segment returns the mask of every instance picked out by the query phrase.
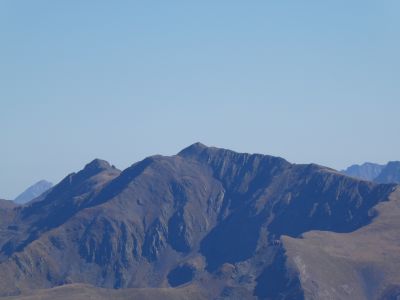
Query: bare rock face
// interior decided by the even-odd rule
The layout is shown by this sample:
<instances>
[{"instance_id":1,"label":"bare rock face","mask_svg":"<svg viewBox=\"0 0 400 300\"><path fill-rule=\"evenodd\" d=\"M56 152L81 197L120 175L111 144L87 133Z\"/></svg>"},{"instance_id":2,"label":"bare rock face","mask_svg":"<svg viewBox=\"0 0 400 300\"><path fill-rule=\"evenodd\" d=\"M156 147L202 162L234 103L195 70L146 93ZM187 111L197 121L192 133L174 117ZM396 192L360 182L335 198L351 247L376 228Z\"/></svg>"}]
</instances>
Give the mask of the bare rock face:
<instances>
[{"instance_id":1,"label":"bare rock face","mask_svg":"<svg viewBox=\"0 0 400 300\"><path fill-rule=\"evenodd\" d=\"M374 181L378 183L400 183L400 161L392 161L387 164L383 169L380 174L376 177Z\"/></svg>"},{"instance_id":2,"label":"bare rock face","mask_svg":"<svg viewBox=\"0 0 400 300\"><path fill-rule=\"evenodd\" d=\"M334 232L339 236L348 234L366 226L379 217L373 208L378 204L388 201L395 188L393 184L377 184L348 177L328 168L316 165L294 165L281 158L256 154L246 154L210 147L197 143L170 157L158 156L149 157L121 172L104 161L96 160L87 165L82 171L69 175L41 199L26 206L12 208L9 219L1 225L4 230L0 237L0 291L2 295L17 294L21 291L77 283L109 288L176 288L185 285L205 292L208 299L301 299L308 296L303 289L304 280L294 265L286 237L298 240L304 233L314 230Z\"/></svg>"}]
</instances>

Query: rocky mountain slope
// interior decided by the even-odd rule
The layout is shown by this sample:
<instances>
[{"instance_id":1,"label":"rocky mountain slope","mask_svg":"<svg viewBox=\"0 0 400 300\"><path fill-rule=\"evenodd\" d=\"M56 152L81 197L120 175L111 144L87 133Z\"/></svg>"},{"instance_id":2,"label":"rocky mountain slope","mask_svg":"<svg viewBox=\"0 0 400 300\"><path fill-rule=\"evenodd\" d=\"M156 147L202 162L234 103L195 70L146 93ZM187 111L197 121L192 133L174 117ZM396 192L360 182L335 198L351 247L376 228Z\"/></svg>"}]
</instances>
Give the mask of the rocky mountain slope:
<instances>
[{"instance_id":1,"label":"rocky mountain slope","mask_svg":"<svg viewBox=\"0 0 400 300\"><path fill-rule=\"evenodd\" d=\"M9 209L13 208L17 206L17 204L16 204L12 201L8 200L0 199L0 209Z\"/></svg>"},{"instance_id":2,"label":"rocky mountain slope","mask_svg":"<svg viewBox=\"0 0 400 300\"><path fill-rule=\"evenodd\" d=\"M49 288L65 285L64 290L82 284L111 289L147 289L178 294L184 286L199 298L214 299L295 299L312 298L337 287L333 277L304 272L301 264L296 265L295 243L303 244L303 233L318 231L330 232L340 239L353 233L356 238L348 241L354 256L365 252L364 244L370 242L369 247L376 250L375 257L397 248L396 241L382 245L376 236L380 233L372 228L367 235L357 233L373 225L381 216L375 208L382 203L395 203L398 198L395 184L378 184L345 176L331 169L316 165L300 165L292 164L281 158L256 154L242 154L228 150L209 147L197 143L170 157L154 156L144 159L121 172L104 161L95 160L77 173L71 174L48 192L43 198L28 205L9 209L9 219L1 224L0 245L0 292L2 296L32 293L30 289ZM351 282L348 299L359 299L368 294L369 276ZM393 279L397 273L391 277L383 277L372 295L380 297L388 291L380 287L390 284L396 289ZM374 272L385 273L385 264L375 266ZM328 265L333 254L327 252L323 259ZM339 264L337 274L347 270ZM330 240L324 238L324 245L329 248ZM308 282L317 282L312 287L311 293ZM315 244L316 253L319 244L312 242L309 247ZM164 297L162 293L154 299ZM40 297L47 296L41 292Z\"/></svg>"},{"instance_id":3,"label":"rocky mountain slope","mask_svg":"<svg viewBox=\"0 0 400 300\"><path fill-rule=\"evenodd\" d=\"M152 300L156 299L171 300L205 300L207 299L200 290L190 287L172 288L138 288L134 289L130 288L126 289L111 289L97 288L89 285L77 284L71 284L44 290L29 291L28 293L17 296L13 296L1 298L3 300L85 300L89 299L98 300Z\"/></svg>"},{"instance_id":4,"label":"rocky mountain slope","mask_svg":"<svg viewBox=\"0 0 400 300\"><path fill-rule=\"evenodd\" d=\"M388 163L378 176L374 179L375 182L380 183L400 183L400 161L393 161Z\"/></svg>"},{"instance_id":5,"label":"rocky mountain slope","mask_svg":"<svg viewBox=\"0 0 400 300\"><path fill-rule=\"evenodd\" d=\"M400 295L400 261L399 257L400 245L400 187L390 197L390 201L381 203L374 208L378 215L372 223L353 232L341 234L332 232L312 231L305 234L303 238L283 237L283 244L286 251L287 261L287 268L293 268L299 276L304 295L308 299L398 299Z\"/></svg>"},{"instance_id":6,"label":"rocky mountain slope","mask_svg":"<svg viewBox=\"0 0 400 300\"><path fill-rule=\"evenodd\" d=\"M23 192L18 196L16 197L14 201L19 204L24 204L38 197L50 189L53 185L52 183L45 180L42 180L38 182L29 187Z\"/></svg>"}]
</instances>

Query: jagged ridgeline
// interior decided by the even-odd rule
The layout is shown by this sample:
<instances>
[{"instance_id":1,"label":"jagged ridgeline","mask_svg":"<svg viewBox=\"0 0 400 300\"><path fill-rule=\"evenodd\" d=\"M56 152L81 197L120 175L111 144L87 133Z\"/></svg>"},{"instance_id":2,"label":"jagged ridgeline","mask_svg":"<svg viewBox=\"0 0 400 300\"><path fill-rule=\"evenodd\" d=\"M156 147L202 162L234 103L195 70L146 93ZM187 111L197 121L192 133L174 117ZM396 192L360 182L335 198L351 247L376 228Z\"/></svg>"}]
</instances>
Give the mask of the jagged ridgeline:
<instances>
[{"instance_id":1,"label":"jagged ridgeline","mask_svg":"<svg viewBox=\"0 0 400 300\"><path fill-rule=\"evenodd\" d=\"M2 296L32 294L45 299L46 295L30 289L44 289L66 285L48 293L61 299L65 293L71 295L81 290L100 299L128 299L126 295L137 295L142 299L320 299L376 299L398 295L400 291L399 238L395 238L400 228L397 219L399 197L396 184L379 184L346 176L332 169L313 164L306 165L292 164L281 158L257 154L246 154L210 147L197 143L183 150L175 156L153 156L134 164L122 172L104 161L95 160L76 173L71 174L47 192L43 198L23 206L0 205L0 292ZM103 290L98 287L118 290Z\"/></svg>"}]
</instances>

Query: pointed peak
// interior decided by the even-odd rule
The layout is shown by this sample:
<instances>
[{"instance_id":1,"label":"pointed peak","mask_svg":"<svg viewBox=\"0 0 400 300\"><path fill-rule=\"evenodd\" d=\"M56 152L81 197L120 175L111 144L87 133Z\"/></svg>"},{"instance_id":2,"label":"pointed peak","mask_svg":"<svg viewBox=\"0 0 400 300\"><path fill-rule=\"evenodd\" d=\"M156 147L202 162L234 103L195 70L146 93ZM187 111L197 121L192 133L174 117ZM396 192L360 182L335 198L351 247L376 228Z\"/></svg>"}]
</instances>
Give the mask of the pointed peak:
<instances>
[{"instance_id":1,"label":"pointed peak","mask_svg":"<svg viewBox=\"0 0 400 300\"><path fill-rule=\"evenodd\" d=\"M101 171L106 170L112 168L112 167L107 161L99 159L94 159L94 160L87 164L84 168L84 170L91 171Z\"/></svg>"},{"instance_id":2,"label":"pointed peak","mask_svg":"<svg viewBox=\"0 0 400 300\"><path fill-rule=\"evenodd\" d=\"M53 185L53 183L46 180L41 180L36 183L35 184L35 185L39 185L52 187Z\"/></svg>"},{"instance_id":3,"label":"pointed peak","mask_svg":"<svg viewBox=\"0 0 400 300\"><path fill-rule=\"evenodd\" d=\"M19 195L14 199L15 202L19 204L24 204L34 199L39 196L53 187L52 183L45 180L40 180L26 189Z\"/></svg>"},{"instance_id":4,"label":"pointed peak","mask_svg":"<svg viewBox=\"0 0 400 300\"><path fill-rule=\"evenodd\" d=\"M185 148L178 153L179 156L188 156L197 155L209 148L207 146L199 142L197 142Z\"/></svg>"}]
</instances>

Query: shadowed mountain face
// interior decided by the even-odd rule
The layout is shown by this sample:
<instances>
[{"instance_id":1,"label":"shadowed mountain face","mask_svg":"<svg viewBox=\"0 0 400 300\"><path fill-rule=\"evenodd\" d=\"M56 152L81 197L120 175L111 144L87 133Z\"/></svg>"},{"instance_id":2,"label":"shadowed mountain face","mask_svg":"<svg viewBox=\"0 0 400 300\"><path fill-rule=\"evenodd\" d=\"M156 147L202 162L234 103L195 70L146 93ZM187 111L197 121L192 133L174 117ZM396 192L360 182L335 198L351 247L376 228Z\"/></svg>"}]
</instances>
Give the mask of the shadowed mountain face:
<instances>
[{"instance_id":1,"label":"shadowed mountain face","mask_svg":"<svg viewBox=\"0 0 400 300\"><path fill-rule=\"evenodd\" d=\"M400 183L400 161L393 161L388 163L378 176L376 177L374 181L378 183Z\"/></svg>"},{"instance_id":2,"label":"shadowed mountain face","mask_svg":"<svg viewBox=\"0 0 400 300\"><path fill-rule=\"evenodd\" d=\"M7 223L10 219L11 221L11 216L14 208L18 206L13 202L14 201L0 199L0 224L3 223Z\"/></svg>"},{"instance_id":3,"label":"shadowed mountain face","mask_svg":"<svg viewBox=\"0 0 400 300\"><path fill-rule=\"evenodd\" d=\"M9 230L9 227L12 222L15 215L15 211L14 209L18 206L12 201L0 199L0 241L5 240L11 239L14 234L13 230ZM3 253L0 253L0 262L3 257Z\"/></svg>"},{"instance_id":4,"label":"shadowed mountain face","mask_svg":"<svg viewBox=\"0 0 400 300\"><path fill-rule=\"evenodd\" d=\"M288 269L292 269L297 273L307 299L400 299L400 261L399 257L400 245L400 187L390 197L390 201L381 203L376 206L377 217L369 224L351 233L341 234L332 232L312 231L305 234L303 239L284 237L283 244L286 251Z\"/></svg>"},{"instance_id":5,"label":"shadowed mountain face","mask_svg":"<svg viewBox=\"0 0 400 300\"><path fill-rule=\"evenodd\" d=\"M198 143L185 149L174 157L153 156L135 164L121 172L104 161L95 160L78 173L69 175L40 199L22 207L8 208L8 220L0 224L0 291L3 295L73 283L82 283L104 288L173 288L178 290L183 286L195 291L202 290L206 293L198 296L208 299L303 299L305 295L299 271L293 267L280 237L287 236L294 239L311 230L331 231L341 235L363 228L374 220L376 213L372 208L382 202L386 202L394 192L395 185L377 184L348 177L330 169L316 165L293 165L281 158L256 154L242 154L227 150L207 147Z\"/></svg>"},{"instance_id":6,"label":"shadowed mountain face","mask_svg":"<svg viewBox=\"0 0 400 300\"><path fill-rule=\"evenodd\" d=\"M24 204L38 197L50 189L53 185L52 183L44 180L41 180L28 188L22 193L18 196L16 197L14 201L19 204Z\"/></svg>"}]
</instances>

